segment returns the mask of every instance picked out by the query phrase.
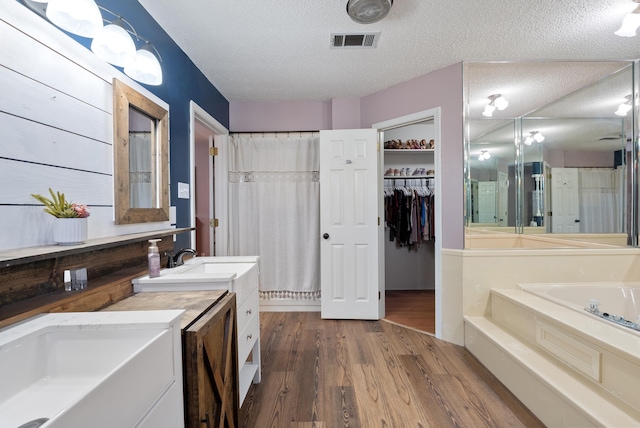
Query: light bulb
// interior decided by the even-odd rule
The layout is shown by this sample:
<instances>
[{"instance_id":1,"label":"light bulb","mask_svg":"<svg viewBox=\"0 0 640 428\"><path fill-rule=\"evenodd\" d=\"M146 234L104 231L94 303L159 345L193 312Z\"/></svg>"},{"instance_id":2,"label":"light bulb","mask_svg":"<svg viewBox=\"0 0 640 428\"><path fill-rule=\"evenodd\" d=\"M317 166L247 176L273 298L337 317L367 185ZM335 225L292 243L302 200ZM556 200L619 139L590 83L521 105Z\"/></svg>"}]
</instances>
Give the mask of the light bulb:
<instances>
[{"instance_id":1,"label":"light bulb","mask_svg":"<svg viewBox=\"0 0 640 428\"><path fill-rule=\"evenodd\" d=\"M629 111L630 111L632 107L631 105L626 103L621 103L618 108L615 112L616 115L621 116L626 116Z\"/></svg>"},{"instance_id":2,"label":"light bulb","mask_svg":"<svg viewBox=\"0 0 640 428\"><path fill-rule=\"evenodd\" d=\"M482 114L483 116L487 117L491 117L496 107L490 104L487 104Z\"/></svg>"},{"instance_id":3,"label":"light bulb","mask_svg":"<svg viewBox=\"0 0 640 428\"><path fill-rule=\"evenodd\" d=\"M640 13L638 13L638 7L637 9L625 16L621 25L621 27L613 34L623 37L635 37L637 28L640 26Z\"/></svg>"},{"instance_id":4,"label":"light bulb","mask_svg":"<svg viewBox=\"0 0 640 428\"><path fill-rule=\"evenodd\" d=\"M489 159L491 156L489 152L488 151L484 153L484 159Z\"/></svg>"},{"instance_id":5,"label":"light bulb","mask_svg":"<svg viewBox=\"0 0 640 428\"><path fill-rule=\"evenodd\" d=\"M97 56L114 65L123 67L134 61L136 53L136 48L134 43L128 32L124 29L122 20L118 19L112 23L103 27L97 36L93 40L91 44L91 49Z\"/></svg>"},{"instance_id":6,"label":"light bulb","mask_svg":"<svg viewBox=\"0 0 640 428\"><path fill-rule=\"evenodd\" d=\"M135 59L132 63L124 67L124 72L133 79L146 84L156 86L162 84L162 70L158 58L151 52L151 48L148 43L136 52Z\"/></svg>"},{"instance_id":7,"label":"light bulb","mask_svg":"<svg viewBox=\"0 0 640 428\"><path fill-rule=\"evenodd\" d=\"M96 3L92 0L50 0L47 6L46 13L47 18L57 26L71 33L84 37L92 38L96 36L103 27L103 23L102 16Z\"/></svg>"},{"instance_id":8,"label":"light bulb","mask_svg":"<svg viewBox=\"0 0 640 428\"><path fill-rule=\"evenodd\" d=\"M498 96L494 101L495 107L499 110L501 111L507 108L509 103L508 102L503 96Z\"/></svg>"},{"instance_id":9,"label":"light bulb","mask_svg":"<svg viewBox=\"0 0 640 428\"><path fill-rule=\"evenodd\" d=\"M540 143L544 141L545 139L545 138L541 133L537 132L533 135L533 139L537 142Z\"/></svg>"},{"instance_id":10,"label":"light bulb","mask_svg":"<svg viewBox=\"0 0 640 428\"><path fill-rule=\"evenodd\" d=\"M530 135L525 138L524 143L526 145L530 145L532 144L534 140L532 136Z\"/></svg>"}]
</instances>

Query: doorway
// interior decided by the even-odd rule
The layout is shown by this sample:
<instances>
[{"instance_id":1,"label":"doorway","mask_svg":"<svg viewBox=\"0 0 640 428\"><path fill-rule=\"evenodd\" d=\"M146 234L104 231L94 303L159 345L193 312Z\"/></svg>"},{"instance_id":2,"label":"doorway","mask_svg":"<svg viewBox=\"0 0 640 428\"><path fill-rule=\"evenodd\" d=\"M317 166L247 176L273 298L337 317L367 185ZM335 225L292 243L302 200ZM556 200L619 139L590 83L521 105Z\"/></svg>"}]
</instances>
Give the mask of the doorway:
<instances>
[{"instance_id":1,"label":"doorway","mask_svg":"<svg viewBox=\"0 0 640 428\"><path fill-rule=\"evenodd\" d=\"M204 110L191 100L190 110L190 182L193 187L190 198L191 220L191 245L197 252L198 256L214 256L227 255L228 229L228 213L224 202L227 197L227 175L228 165L225 157L228 135L228 130Z\"/></svg>"},{"instance_id":2,"label":"doorway","mask_svg":"<svg viewBox=\"0 0 640 428\"><path fill-rule=\"evenodd\" d=\"M396 141L394 146L387 145L383 151L381 172L390 172L394 177L382 177L383 189L391 181L395 187L399 180L414 186L422 186L422 179L428 182L429 192L433 199L432 239L426 236L416 247L399 247L390 241L390 231L385 229L384 262L384 286L386 314L385 319L441 337L441 295L441 243L442 223L441 219L440 164L440 108L433 109L375 124L372 126L379 130L379 139L382 150L385 142ZM422 140L426 140L427 147L432 139L434 143L432 150L412 149L413 145L412 140L417 140L419 148ZM401 141L402 147L398 150L394 148ZM396 175L395 170L400 171L400 177Z\"/></svg>"}]
</instances>

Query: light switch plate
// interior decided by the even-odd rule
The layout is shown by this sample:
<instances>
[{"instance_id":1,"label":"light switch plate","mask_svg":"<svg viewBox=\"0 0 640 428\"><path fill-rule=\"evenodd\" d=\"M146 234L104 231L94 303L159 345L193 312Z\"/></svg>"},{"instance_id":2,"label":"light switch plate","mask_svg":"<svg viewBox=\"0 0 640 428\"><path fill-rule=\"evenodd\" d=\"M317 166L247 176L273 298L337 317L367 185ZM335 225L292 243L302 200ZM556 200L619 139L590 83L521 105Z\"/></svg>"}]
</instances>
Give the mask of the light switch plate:
<instances>
[{"instance_id":1,"label":"light switch plate","mask_svg":"<svg viewBox=\"0 0 640 428\"><path fill-rule=\"evenodd\" d=\"M190 187L188 183L186 183L178 182L178 198L185 199L189 199L190 195Z\"/></svg>"}]
</instances>

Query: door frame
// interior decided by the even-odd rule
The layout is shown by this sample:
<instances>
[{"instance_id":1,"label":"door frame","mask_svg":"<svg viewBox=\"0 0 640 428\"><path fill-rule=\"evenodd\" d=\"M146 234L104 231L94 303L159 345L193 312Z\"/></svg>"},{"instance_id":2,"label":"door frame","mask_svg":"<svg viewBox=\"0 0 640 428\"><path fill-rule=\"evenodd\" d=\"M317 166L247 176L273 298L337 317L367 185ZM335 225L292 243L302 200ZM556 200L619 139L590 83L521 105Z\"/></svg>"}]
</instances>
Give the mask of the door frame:
<instances>
[{"instance_id":1,"label":"door frame","mask_svg":"<svg viewBox=\"0 0 640 428\"><path fill-rule=\"evenodd\" d=\"M441 133L441 106L373 124L371 128L376 128L379 132L426 121L433 118L435 142L436 140L434 155L435 177L435 203L436 207L435 218L435 228L436 238L434 247L435 253L435 334L436 338L441 339L443 335L442 314L443 305L442 300L442 235L443 231L442 224L442 197L441 184L442 180L441 161L441 146L442 142ZM382 179L383 173L382 166L379 166L378 176ZM382 284L381 289L384 290L384 272L381 278ZM381 252L384 252L384 246L381 246Z\"/></svg>"},{"instance_id":2,"label":"door frame","mask_svg":"<svg viewBox=\"0 0 640 428\"><path fill-rule=\"evenodd\" d=\"M190 126L189 134L190 142L190 185L195 187L195 151L196 137L195 133L196 121L208 128L213 136L213 144L218 150L215 170L210 163L209 197L211 202L210 207L210 218L217 218L219 222L215 243L213 235L214 231L212 227L210 231L210 240L211 244L210 255L227 255L229 233L228 222L228 177L228 167L227 144L229 131L207 112L191 99L189 104ZM191 245L195 249L196 239L196 218L195 193L192 188L190 200L190 225L193 229L190 234ZM214 207L225 207L216 211Z\"/></svg>"}]
</instances>

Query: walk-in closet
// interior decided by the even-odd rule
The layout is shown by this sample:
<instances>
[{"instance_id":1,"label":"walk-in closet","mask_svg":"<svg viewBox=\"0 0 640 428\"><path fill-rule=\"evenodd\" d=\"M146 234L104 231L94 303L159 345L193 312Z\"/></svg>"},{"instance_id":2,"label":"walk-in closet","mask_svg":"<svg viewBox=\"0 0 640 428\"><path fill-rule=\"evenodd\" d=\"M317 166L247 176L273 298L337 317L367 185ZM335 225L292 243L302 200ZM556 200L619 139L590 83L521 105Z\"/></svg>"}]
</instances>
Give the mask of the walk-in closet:
<instances>
[{"instance_id":1,"label":"walk-in closet","mask_svg":"<svg viewBox=\"0 0 640 428\"><path fill-rule=\"evenodd\" d=\"M383 182L384 202L384 232L386 319L424 331L435 333L435 312L434 308L435 288L435 239L437 239L435 228L435 161L434 157L436 141L433 121L427 121L383 131L384 149Z\"/></svg>"}]
</instances>

